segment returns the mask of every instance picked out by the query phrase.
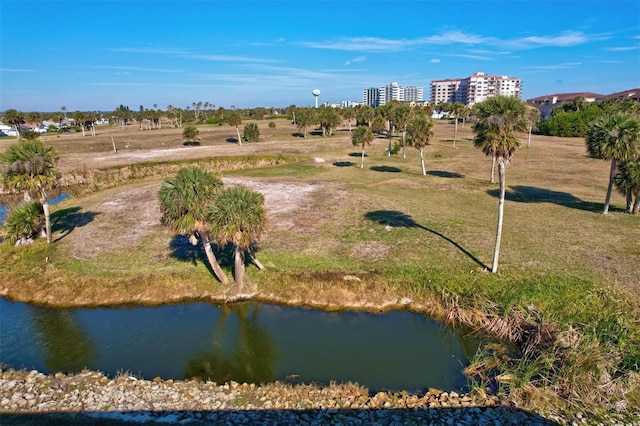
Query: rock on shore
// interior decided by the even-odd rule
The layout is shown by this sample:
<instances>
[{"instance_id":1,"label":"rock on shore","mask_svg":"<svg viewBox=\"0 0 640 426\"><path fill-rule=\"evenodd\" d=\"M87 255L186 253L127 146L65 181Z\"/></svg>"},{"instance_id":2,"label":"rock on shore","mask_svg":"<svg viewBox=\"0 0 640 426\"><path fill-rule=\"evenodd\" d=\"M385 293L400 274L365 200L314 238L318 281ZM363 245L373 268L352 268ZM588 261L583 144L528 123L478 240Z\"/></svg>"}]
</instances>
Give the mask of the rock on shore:
<instances>
[{"instance_id":1,"label":"rock on shore","mask_svg":"<svg viewBox=\"0 0 640 426\"><path fill-rule=\"evenodd\" d=\"M221 385L211 382L193 380L179 381L157 379L145 380L126 375L111 379L99 372L85 371L72 375L61 374L47 375L34 371L2 370L0 377L0 424L29 415L43 416L43 425L51 417L59 424L60 417L80 425L83 418L91 423L118 422L134 423L155 422L174 424L251 424L308 425L331 424L391 425L430 424L459 425L547 425L565 423L557 419L552 420L502 405L497 397L491 396L482 399L431 389L423 395L379 392L371 396L366 388L351 384L333 384L324 387L304 384L291 385L279 382L259 386L232 382Z\"/></svg>"}]
</instances>

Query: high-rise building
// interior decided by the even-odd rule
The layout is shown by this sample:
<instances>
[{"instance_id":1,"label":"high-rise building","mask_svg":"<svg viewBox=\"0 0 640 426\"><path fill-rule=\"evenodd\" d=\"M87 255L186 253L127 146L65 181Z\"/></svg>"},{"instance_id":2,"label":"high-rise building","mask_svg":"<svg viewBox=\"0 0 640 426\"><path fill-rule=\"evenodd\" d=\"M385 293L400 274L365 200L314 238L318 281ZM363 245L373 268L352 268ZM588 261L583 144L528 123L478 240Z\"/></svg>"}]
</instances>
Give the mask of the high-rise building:
<instances>
[{"instance_id":1,"label":"high-rise building","mask_svg":"<svg viewBox=\"0 0 640 426\"><path fill-rule=\"evenodd\" d=\"M423 99L423 87L409 86L405 87L401 86L396 82L392 82L390 85L379 87L381 88L369 88L363 90L363 104L375 107L382 105L384 105L392 100L396 100L402 102L421 102Z\"/></svg>"},{"instance_id":2,"label":"high-rise building","mask_svg":"<svg viewBox=\"0 0 640 426\"><path fill-rule=\"evenodd\" d=\"M435 105L442 103L447 103L460 102L470 107L489 98L497 95L510 96L514 96L521 100L521 89L522 83L520 78L511 78L507 76L502 76L488 75L482 72L478 72L468 77L460 79L432 80L431 85L431 102Z\"/></svg>"},{"instance_id":3,"label":"high-rise building","mask_svg":"<svg viewBox=\"0 0 640 426\"><path fill-rule=\"evenodd\" d=\"M375 108L380 105L380 97L379 88L368 88L363 90L363 105L368 105Z\"/></svg>"}]
</instances>

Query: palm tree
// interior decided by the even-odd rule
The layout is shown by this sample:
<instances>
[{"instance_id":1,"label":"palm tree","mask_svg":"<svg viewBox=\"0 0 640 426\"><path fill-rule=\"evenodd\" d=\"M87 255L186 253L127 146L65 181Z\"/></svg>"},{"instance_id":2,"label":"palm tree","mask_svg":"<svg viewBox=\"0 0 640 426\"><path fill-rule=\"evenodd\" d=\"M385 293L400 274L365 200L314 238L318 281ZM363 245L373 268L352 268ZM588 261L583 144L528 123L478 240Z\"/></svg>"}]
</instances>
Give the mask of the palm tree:
<instances>
[{"instance_id":1,"label":"palm tree","mask_svg":"<svg viewBox=\"0 0 640 426\"><path fill-rule=\"evenodd\" d=\"M234 111L232 110L225 115L226 120L228 124L235 127L237 132L238 142L239 145L243 145L242 144L239 127L242 123L242 116L240 112Z\"/></svg>"},{"instance_id":2,"label":"palm tree","mask_svg":"<svg viewBox=\"0 0 640 426\"><path fill-rule=\"evenodd\" d=\"M521 143L514 133L526 131L525 104L515 97L495 96L474 106L474 112L479 121L474 126L473 130L475 134L474 145L487 155L491 155L493 160L498 164L500 188L500 192L498 208L498 220L494 253L492 267L492 273L497 271L503 221L505 193L505 168L510 162L515 151Z\"/></svg>"},{"instance_id":3,"label":"palm tree","mask_svg":"<svg viewBox=\"0 0 640 426\"><path fill-rule=\"evenodd\" d=\"M603 212L603 214L607 214L609 209L611 194L613 186L617 163L627 161L635 158L639 150L640 136L640 119L630 115L620 112L614 112L612 113L606 113L594 121L587 131L586 144L587 151L591 157L601 159L610 160L611 162L608 187Z\"/></svg>"},{"instance_id":4,"label":"palm tree","mask_svg":"<svg viewBox=\"0 0 640 426\"><path fill-rule=\"evenodd\" d=\"M413 112L412 108L406 104L401 104L394 108L392 112L392 121L394 125L398 127L398 129L402 129L403 134L402 143L402 155L403 159L406 159L406 152L405 148L406 140L407 124L410 119Z\"/></svg>"},{"instance_id":5,"label":"palm tree","mask_svg":"<svg viewBox=\"0 0 640 426\"><path fill-rule=\"evenodd\" d=\"M351 121L355 116L355 110L350 107L346 107L348 108L344 108L341 112L342 117L347 121L350 134L352 131Z\"/></svg>"},{"instance_id":6,"label":"palm tree","mask_svg":"<svg viewBox=\"0 0 640 426\"><path fill-rule=\"evenodd\" d=\"M14 127L17 134L17 139L20 140L21 136L20 129L21 125L25 123L25 117L23 113L14 109L7 109L2 115L2 120L5 124L10 125Z\"/></svg>"},{"instance_id":7,"label":"palm tree","mask_svg":"<svg viewBox=\"0 0 640 426\"><path fill-rule=\"evenodd\" d=\"M457 147L456 146L457 134L459 117L463 114L465 109L465 105L459 102L455 102L451 104L449 113L450 112L454 117L455 121L454 129L453 148Z\"/></svg>"},{"instance_id":8,"label":"palm tree","mask_svg":"<svg viewBox=\"0 0 640 426\"><path fill-rule=\"evenodd\" d=\"M540 120L541 114L540 110L536 107L531 106L527 106L526 118L528 126L528 136L527 147L529 148L531 145L531 141L532 131L536 123Z\"/></svg>"},{"instance_id":9,"label":"palm tree","mask_svg":"<svg viewBox=\"0 0 640 426\"><path fill-rule=\"evenodd\" d=\"M357 126L355 130L352 134L352 142L353 146L362 146L361 165L361 169L363 169L364 165L365 149L366 145L370 145L370 144L373 139L373 134L370 128L365 126Z\"/></svg>"},{"instance_id":10,"label":"palm tree","mask_svg":"<svg viewBox=\"0 0 640 426\"><path fill-rule=\"evenodd\" d=\"M189 236L189 241L195 245L199 237L209 263L216 276L222 284L228 284L228 279L219 264L212 249L210 239L210 227L206 217L206 208L213 200L215 196L223 187L223 183L220 177L197 168L183 168L178 171L175 177L166 179L161 186L158 195L162 216L162 223L168 226L176 233Z\"/></svg>"},{"instance_id":11,"label":"palm tree","mask_svg":"<svg viewBox=\"0 0 640 426\"><path fill-rule=\"evenodd\" d=\"M623 162L618 165L618 172L615 176L615 183L616 187L622 195L626 196L627 200L627 211L632 214L638 214L640 207L640 156L634 160Z\"/></svg>"},{"instance_id":12,"label":"palm tree","mask_svg":"<svg viewBox=\"0 0 640 426\"><path fill-rule=\"evenodd\" d=\"M44 145L40 140L34 138L21 140L7 149L0 157L0 165L1 183L6 189L24 192L25 200L30 200L33 195L38 195L43 206L45 218L45 227L47 242L52 243L50 213L46 190L56 186L60 171L55 167L55 163L59 159L59 155L53 147Z\"/></svg>"},{"instance_id":13,"label":"palm tree","mask_svg":"<svg viewBox=\"0 0 640 426\"><path fill-rule=\"evenodd\" d=\"M418 149L420 153L420 159L422 168L423 176L426 176L426 171L423 152L425 147L430 144L430 140L434 135L434 131L433 129L434 125L432 119L424 113L420 111L407 125L408 143Z\"/></svg>"},{"instance_id":14,"label":"palm tree","mask_svg":"<svg viewBox=\"0 0 640 426\"><path fill-rule=\"evenodd\" d=\"M231 243L234 247L234 278L238 291L242 293L245 268L245 254L246 252L261 270L263 266L255 259L254 248L266 231L268 224L264 196L257 192L243 186L235 186L222 190L217 194L213 203L209 204L207 211L207 219L211 226L211 231L222 246Z\"/></svg>"}]
</instances>

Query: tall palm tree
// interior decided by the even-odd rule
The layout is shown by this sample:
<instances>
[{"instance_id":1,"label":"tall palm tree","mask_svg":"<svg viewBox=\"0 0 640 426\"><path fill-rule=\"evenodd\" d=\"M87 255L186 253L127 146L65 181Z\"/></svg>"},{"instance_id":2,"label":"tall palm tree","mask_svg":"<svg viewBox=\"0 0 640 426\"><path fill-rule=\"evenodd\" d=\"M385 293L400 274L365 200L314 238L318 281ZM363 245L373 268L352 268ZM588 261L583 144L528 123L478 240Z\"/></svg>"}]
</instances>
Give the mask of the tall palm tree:
<instances>
[{"instance_id":1,"label":"tall palm tree","mask_svg":"<svg viewBox=\"0 0 640 426\"><path fill-rule=\"evenodd\" d=\"M531 141L532 131L536 123L540 120L541 114L540 110L536 107L532 106L527 106L526 117L528 128L528 134L527 147L529 148L531 145Z\"/></svg>"},{"instance_id":2,"label":"tall palm tree","mask_svg":"<svg viewBox=\"0 0 640 426\"><path fill-rule=\"evenodd\" d=\"M465 105L459 102L455 102L451 104L449 113L454 116L455 121L454 125L454 129L453 148L457 147L456 146L458 123L460 116L464 113Z\"/></svg>"},{"instance_id":3,"label":"tall palm tree","mask_svg":"<svg viewBox=\"0 0 640 426\"><path fill-rule=\"evenodd\" d=\"M618 165L618 172L615 176L615 183L616 187L622 195L626 196L627 200L627 211L632 214L638 214L640 207L640 156L634 160L629 160Z\"/></svg>"},{"instance_id":4,"label":"tall palm tree","mask_svg":"<svg viewBox=\"0 0 640 426\"><path fill-rule=\"evenodd\" d=\"M498 220L494 253L492 267L492 273L497 271L501 239L504 210L505 192L505 168L511 161L513 154L521 143L514 133L526 131L525 104L515 97L495 96L474 106L474 112L479 121L474 126L473 130L475 134L474 141L474 146L481 149L483 153L492 157L498 165L499 174L500 192L498 208Z\"/></svg>"},{"instance_id":5,"label":"tall palm tree","mask_svg":"<svg viewBox=\"0 0 640 426\"><path fill-rule=\"evenodd\" d=\"M162 223L168 226L176 233L190 236L189 240L193 245L197 244L199 238L209 263L216 276L222 284L228 284L228 279L218 262L211 246L210 228L206 216L206 206L213 201L215 196L223 187L223 183L220 177L197 168L183 168L178 171L175 177L166 179L159 189L158 196L162 213Z\"/></svg>"},{"instance_id":6,"label":"tall palm tree","mask_svg":"<svg viewBox=\"0 0 640 426\"><path fill-rule=\"evenodd\" d=\"M393 109L393 116L392 120L394 124L397 128L402 130L403 134L402 141L402 155L403 159L406 159L406 151L405 147L406 143L407 125L413 114L413 110L408 104L402 104Z\"/></svg>"},{"instance_id":7,"label":"tall palm tree","mask_svg":"<svg viewBox=\"0 0 640 426\"><path fill-rule=\"evenodd\" d=\"M362 146L361 165L361 169L363 169L364 165L365 149L366 145L370 145L370 144L373 139L373 134L370 127L365 126L357 126L355 130L352 134L352 144L355 146Z\"/></svg>"},{"instance_id":8,"label":"tall palm tree","mask_svg":"<svg viewBox=\"0 0 640 426\"><path fill-rule=\"evenodd\" d=\"M246 252L261 270L262 266L254 256L254 248L268 229L268 222L265 204L264 195L243 186L235 186L224 189L217 194L213 203L209 204L207 211L207 219L210 224L212 233L221 245L232 244L234 248L234 279L239 293L243 291L243 287L245 267L245 254Z\"/></svg>"},{"instance_id":9,"label":"tall palm tree","mask_svg":"<svg viewBox=\"0 0 640 426\"><path fill-rule=\"evenodd\" d=\"M603 211L603 215L608 213L616 169L618 163L634 159L640 149L640 119L628 114L620 112L614 112L612 113L606 113L594 121L587 131L586 144L587 151L591 157L601 159L610 160L611 162L608 187Z\"/></svg>"},{"instance_id":10,"label":"tall palm tree","mask_svg":"<svg viewBox=\"0 0 640 426\"><path fill-rule=\"evenodd\" d=\"M434 125L432 119L423 112L419 112L407 125L407 130L408 137L407 142L419 150L423 176L426 176L426 170L424 160L424 148L430 144L430 140L434 135Z\"/></svg>"},{"instance_id":11,"label":"tall palm tree","mask_svg":"<svg viewBox=\"0 0 640 426\"><path fill-rule=\"evenodd\" d=\"M38 139L23 139L8 148L0 157L0 165L1 183L6 189L24 192L25 200L30 200L32 196L37 195L42 203L45 219L45 227L47 242L52 243L50 212L46 190L56 186L60 171L54 166L60 156L53 147L45 145Z\"/></svg>"}]
</instances>

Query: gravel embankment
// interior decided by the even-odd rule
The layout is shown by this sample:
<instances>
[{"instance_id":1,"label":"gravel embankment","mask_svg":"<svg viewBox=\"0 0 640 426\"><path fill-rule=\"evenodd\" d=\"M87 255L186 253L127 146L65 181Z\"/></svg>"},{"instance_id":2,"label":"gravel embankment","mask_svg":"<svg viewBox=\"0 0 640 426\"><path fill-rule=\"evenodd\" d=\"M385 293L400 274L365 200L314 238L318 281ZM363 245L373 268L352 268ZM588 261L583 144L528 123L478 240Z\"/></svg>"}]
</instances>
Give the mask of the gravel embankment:
<instances>
[{"instance_id":1,"label":"gravel embankment","mask_svg":"<svg viewBox=\"0 0 640 426\"><path fill-rule=\"evenodd\" d=\"M496 396L473 400L470 396L431 390L422 396L405 393L378 393L370 396L367 389L351 384L324 386L276 383L260 386L232 382L222 385L204 381L143 380L130 376L123 376L111 379L98 372L86 371L73 375L58 374L45 375L35 371L2 370L0 377L0 425L13 419L12 414L34 414L29 420L39 420L42 425L53 419L59 425L61 417L82 425L82 418L93 424L102 424L106 422L131 423L155 422L173 424L208 424L319 425L323 424L362 425L539 425L567 424L560 419L549 419L502 405ZM584 420L572 424L583 424Z\"/></svg>"}]
</instances>

